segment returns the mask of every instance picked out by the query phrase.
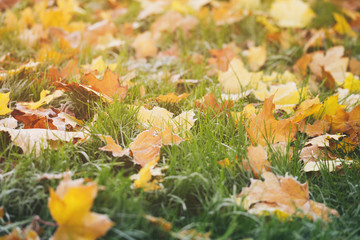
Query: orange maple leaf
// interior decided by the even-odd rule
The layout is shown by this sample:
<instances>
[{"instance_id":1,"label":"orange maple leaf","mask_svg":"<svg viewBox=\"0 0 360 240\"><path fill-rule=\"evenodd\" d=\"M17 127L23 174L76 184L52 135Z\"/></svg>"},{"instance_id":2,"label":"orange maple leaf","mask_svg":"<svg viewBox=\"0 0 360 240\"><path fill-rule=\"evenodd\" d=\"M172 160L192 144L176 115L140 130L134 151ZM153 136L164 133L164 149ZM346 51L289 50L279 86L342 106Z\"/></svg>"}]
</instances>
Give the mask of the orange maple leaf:
<instances>
[{"instance_id":1,"label":"orange maple leaf","mask_svg":"<svg viewBox=\"0 0 360 240\"><path fill-rule=\"evenodd\" d=\"M122 86L119 80L119 75L113 72L108 68L107 68L102 79L102 80L97 79L92 73L88 73L83 75L82 78L84 83L91 86L92 87L97 91L109 97L113 97L117 96L120 99L124 99L126 96L127 92L127 88L126 86Z\"/></svg>"},{"instance_id":2,"label":"orange maple leaf","mask_svg":"<svg viewBox=\"0 0 360 240\"><path fill-rule=\"evenodd\" d=\"M284 119L279 121L274 118L273 112L275 108L275 104L273 102L274 94L270 97L265 99L263 107L258 115L253 115L247 120L251 123L247 127L245 123L244 124L245 128L252 143L254 145L257 143L263 146L267 145L269 143L286 142L294 138L297 131L296 124L289 119Z\"/></svg>"}]
</instances>

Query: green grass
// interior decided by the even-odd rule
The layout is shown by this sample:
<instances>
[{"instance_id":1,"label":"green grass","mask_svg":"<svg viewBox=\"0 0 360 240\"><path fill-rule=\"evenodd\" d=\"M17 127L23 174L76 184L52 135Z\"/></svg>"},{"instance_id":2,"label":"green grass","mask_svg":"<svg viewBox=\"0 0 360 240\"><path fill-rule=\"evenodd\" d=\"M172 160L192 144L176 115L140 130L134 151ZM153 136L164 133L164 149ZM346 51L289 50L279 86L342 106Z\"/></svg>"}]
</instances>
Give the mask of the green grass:
<instances>
[{"instance_id":1,"label":"green grass","mask_svg":"<svg viewBox=\"0 0 360 240\"><path fill-rule=\"evenodd\" d=\"M317 173L305 173L299 160L299 153L306 140L305 136L299 134L296 141L291 144L293 155L289 162L287 154L275 152L269 157L273 172L282 175L289 173L302 182L308 181L312 199L337 210L342 217L335 217L328 223L318 220L313 222L306 218L299 218L283 221L273 216L252 216L234 202L242 188L249 185L252 173L244 171L237 162L236 155L241 159L246 157L246 148L251 144L242 125L237 125L224 112L216 116L195 110L197 120L191 131L191 138L175 146L162 147L159 166L168 165L163 181L164 188L154 192L132 189L130 177L140 169L132 163L129 157L116 158L109 153L97 149L105 145L95 134L110 135L126 148L143 129L137 119L138 106L129 107L142 99L137 86L130 90L130 94L124 101L107 104L82 92L71 92L55 104L66 102L78 117L86 121L92 135L88 141L78 145L66 144L57 150L43 150L39 156L23 154L20 148L13 145L7 133L0 133L0 206L4 206L5 216L0 222L0 235L9 233L13 227L24 227L37 215L43 220L53 222L48 209L49 188L56 188L60 180L38 180L37 176L43 173L61 173L68 169L75 173L74 178L91 178L106 188L98 193L92 211L108 215L115 224L103 239L173 239L169 233L146 220L143 215L151 215L163 218L172 223L174 232L192 228L201 233L211 232L211 239L360 239L360 195L359 170L360 150L358 146L351 155L354 163L333 174L323 169ZM223 44L233 41L243 46L249 39L260 45L265 37L264 29L251 17L233 25L219 27L211 23L193 31L190 39L179 30L174 34L164 34L159 46L163 51L177 42L181 56L172 63L154 67L159 60L150 59L147 66L137 68L135 81L145 85L147 92L144 101L169 92L187 92L191 95L179 104L160 104L149 101L152 106L161 106L177 114L195 108L194 101L212 90L218 98L220 93L216 76L207 77L206 60L210 48L221 48ZM0 83L2 91L11 91L12 107L15 102L38 99L40 93L48 84L39 73L46 71L47 63L34 73L16 75ZM268 47L269 56L263 70L268 71L289 69L302 54L301 46L295 45L280 51L278 45ZM19 61L3 66L6 70L18 67L17 63L23 62L36 55L36 49L30 49L17 40L15 34L1 34L0 56L11 51ZM125 74L128 61L135 52L128 44L122 51L98 52L88 49L79 56L79 64L90 63L92 59L100 55L106 60L117 61L117 73ZM184 78L200 79L199 85L181 88L174 84L168 84L168 77L162 80L152 74L165 71L175 74L191 68ZM331 19L325 12L323 2L315 4L318 15L314 22L314 27L328 26ZM140 7L134 3L126 15L116 19L116 25L135 20ZM347 50L353 50L352 56L359 56L359 43L349 38L343 43ZM194 64L186 60L194 53L202 53L205 57L203 64ZM41 239L47 239L55 232L55 227L45 226ZM234 163L234 167L222 168L217 162L226 158ZM241 111L246 102L253 102L250 97L235 104L234 111ZM320 93L321 100L330 95L329 91L322 87ZM327 8L336 11L331 3L325 3ZM141 27L146 30L150 22L145 22ZM92 122L96 114L97 120Z\"/></svg>"}]
</instances>

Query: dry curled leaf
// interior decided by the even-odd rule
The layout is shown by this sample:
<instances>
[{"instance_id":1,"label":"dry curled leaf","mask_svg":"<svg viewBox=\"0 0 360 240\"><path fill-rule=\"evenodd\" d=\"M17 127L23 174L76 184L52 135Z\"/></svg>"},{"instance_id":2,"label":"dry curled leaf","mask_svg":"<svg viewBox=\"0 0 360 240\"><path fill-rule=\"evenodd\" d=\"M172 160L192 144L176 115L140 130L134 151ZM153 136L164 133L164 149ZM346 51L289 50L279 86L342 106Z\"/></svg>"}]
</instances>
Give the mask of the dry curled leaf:
<instances>
[{"instance_id":1,"label":"dry curled leaf","mask_svg":"<svg viewBox=\"0 0 360 240\"><path fill-rule=\"evenodd\" d=\"M108 144L106 146L99 148L99 150L104 151L110 151L114 157L121 157L125 155L128 156L129 154L129 149L124 149L114 141L112 137L107 135L107 136L99 134L97 135L104 143Z\"/></svg>"},{"instance_id":2,"label":"dry curled leaf","mask_svg":"<svg viewBox=\"0 0 360 240\"><path fill-rule=\"evenodd\" d=\"M323 204L310 200L309 195L308 183L301 184L297 180L290 176L283 177L275 175L271 172L264 172L262 175L265 181L252 179L249 187L244 187L238 197L239 203L252 214L262 215L270 212L283 218L287 218L293 215L302 217L305 216L313 220L319 219L323 219L324 221L328 221L330 215L340 216L336 210L327 207Z\"/></svg>"},{"instance_id":3,"label":"dry curled leaf","mask_svg":"<svg viewBox=\"0 0 360 240\"><path fill-rule=\"evenodd\" d=\"M78 142L79 140L84 141L88 137L88 133L80 132L68 132L59 130L41 129L13 129L5 127L0 127L0 131L7 132L10 136L13 144L21 148L25 154L30 154L33 150L35 155L39 155L42 148L46 148L51 147L53 148L50 143L51 141L60 143L61 142L68 142L72 141L74 143Z\"/></svg>"},{"instance_id":4,"label":"dry curled leaf","mask_svg":"<svg viewBox=\"0 0 360 240\"><path fill-rule=\"evenodd\" d=\"M349 59L343 56L345 50L343 46L337 46L329 49L325 54L322 52L317 52L313 54L311 64L310 62L309 66L311 70L321 81L325 78L326 79L325 84L328 88L333 89L335 88L336 84L341 84L344 82L346 75L345 75L349 60Z\"/></svg>"}]
</instances>

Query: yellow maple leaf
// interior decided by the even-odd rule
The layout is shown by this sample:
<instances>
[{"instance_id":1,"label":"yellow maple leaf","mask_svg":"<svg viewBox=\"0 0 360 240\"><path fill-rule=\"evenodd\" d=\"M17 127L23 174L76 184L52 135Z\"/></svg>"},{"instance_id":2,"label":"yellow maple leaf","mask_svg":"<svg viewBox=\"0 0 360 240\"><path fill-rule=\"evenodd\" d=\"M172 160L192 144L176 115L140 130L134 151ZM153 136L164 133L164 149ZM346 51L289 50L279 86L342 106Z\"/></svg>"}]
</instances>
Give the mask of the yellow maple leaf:
<instances>
[{"instance_id":1,"label":"yellow maple leaf","mask_svg":"<svg viewBox=\"0 0 360 240\"><path fill-rule=\"evenodd\" d=\"M344 82L344 88L350 90L350 92L360 92L360 81L359 77L354 76L352 73L347 73Z\"/></svg>"},{"instance_id":2,"label":"yellow maple leaf","mask_svg":"<svg viewBox=\"0 0 360 240\"><path fill-rule=\"evenodd\" d=\"M50 91L48 90L42 90L40 94L40 100L36 102L23 103L23 105L28 106L29 108L34 110L45 104L49 104L50 102L56 98L57 98L63 95L63 93L61 90L57 90L52 94L49 95Z\"/></svg>"},{"instance_id":3,"label":"yellow maple leaf","mask_svg":"<svg viewBox=\"0 0 360 240\"><path fill-rule=\"evenodd\" d=\"M338 102L338 95L334 95L336 96L331 96L325 100L322 107L316 115L315 113L315 117L318 118L321 116L326 116L324 115L333 116L339 109L343 109L346 107L343 105L339 105Z\"/></svg>"},{"instance_id":4,"label":"yellow maple leaf","mask_svg":"<svg viewBox=\"0 0 360 240\"><path fill-rule=\"evenodd\" d=\"M338 33L343 35L347 35L351 37L356 37L356 33L353 31L351 27L347 21L344 16L337 13L333 13L333 15L336 21L336 25L334 26L334 30Z\"/></svg>"},{"instance_id":5,"label":"yellow maple leaf","mask_svg":"<svg viewBox=\"0 0 360 240\"><path fill-rule=\"evenodd\" d=\"M151 182L152 176L152 175L151 171L156 165L159 160L159 156L153 160L145 165L145 166L141 168L138 174L133 176L134 182L133 186L135 189L138 188L143 188L145 192L146 191L154 191L161 188L161 186L157 184L157 180L156 179L152 181Z\"/></svg>"},{"instance_id":6,"label":"yellow maple leaf","mask_svg":"<svg viewBox=\"0 0 360 240\"><path fill-rule=\"evenodd\" d=\"M10 92L6 93L0 93L0 115L4 115L10 113L12 110L7 107L7 106L9 102L10 98L9 99Z\"/></svg>"},{"instance_id":7,"label":"yellow maple leaf","mask_svg":"<svg viewBox=\"0 0 360 240\"><path fill-rule=\"evenodd\" d=\"M315 14L309 6L308 4L300 0L278 0L273 2L271 6L270 12L270 16L275 20L280 27L285 27L302 28L308 25L315 15Z\"/></svg>"},{"instance_id":8,"label":"yellow maple leaf","mask_svg":"<svg viewBox=\"0 0 360 240\"><path fill-rule=\"evenodd\" d=\"M291 119L291 121L293 121L295 123L299 122L307 117L319 112L323 105L320 102L319 98L317 97L313 99L308 99L302 102L298 107L294 115Z\"/></svg>"},{"instance_id":9,"label":"yellow maple leaf","mask_svg":"<svg viewBox=\"0 0 360 240\"><path fill-rule=\"evenodd\" d=\"M280 31L280 29L271 22L264 16L259 15L261 16L256 16L256 21L264 26L267 31L271 34L272 34L276 33Z\"/></svg>"},{"instance_id":10,"label":"yellow maple leaf","mask_svg":"<svg viewBox=\"0 0 360 240\"><path fill-rule=\"evenodd\" d=\"M97 195L98 187L96 183L90 182L84 185L84 179L71 180L70 174L64 174L64 178L60 183L55 191L50 187L50 197L48 203L49 210L52 216L58 224L58 229L52 237L52 240L68 240L72 239L85 240L92 240L102 236L112 227L113 223L106 215L90 212L94 199Z\"/></svg>"}]
</instances>

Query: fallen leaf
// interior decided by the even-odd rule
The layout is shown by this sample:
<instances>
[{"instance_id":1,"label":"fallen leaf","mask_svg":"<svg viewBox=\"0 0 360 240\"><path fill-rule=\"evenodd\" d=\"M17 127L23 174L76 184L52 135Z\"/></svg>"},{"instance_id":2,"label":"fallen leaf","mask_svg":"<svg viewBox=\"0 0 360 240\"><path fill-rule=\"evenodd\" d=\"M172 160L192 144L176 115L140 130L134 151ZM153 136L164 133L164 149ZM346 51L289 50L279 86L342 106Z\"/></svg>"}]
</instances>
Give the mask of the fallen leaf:
<instances>
[{"instance_id":1,"label":"fallen leaf","mask_svg":"<svg viewBox=\"0 0 360 240\"><path fill-rule=\"evenodd\" d=\"M157 49L155 40L154 40L152 35L151 32L148 31L138 35L132 45L132 47L134 47L136 51L136 57L140 59L141 58L152 57L156 57L158 49L157 51Z\"/></svg>"},{"instance_id":2,"label":"fallen leaf","mask_svg":"<svg viewBox=\"0 0 360 240\"><path fill-rule=\"evenodd\" d=\"M253 115L245 122L244 123L245 128L253 146L257 143L265 147L268 143L270 144L280 142L287 142L293 139L297 131L296 125L289 119L284 119L279 121L274 118L273 112L276 106L272 103L274 95L270 97L265 99L263 107L257 115ZM250 124L247 126L246 122Z\"/></svg>"},{"instance_id":3,"label":"fallen leaf","mask_svg":"<svg viewBox=\"0 0 360 240\"><path fill-rule=\"evenodd\" d=\"M340 134L333 135L329 134L325 134L311 139L308 141L307 141L305 145L311 145L315 146L315 145L319 147L329 147L330 145L330 140L337 140L337 141L341 138L345 136L346 135L338 135Z\"/></svg>"},{"instance_id":4,"label":"fallen leaf","mask_svg":"<svg viewBox=\"0 0 360 240\"><path fill-rule=\"evenodd\" d=\"M134 158L134 162L142 166L143 167L148 163L156 159L158 160L160 157L160 149L162 145L162 140L161 136L157 133L156 129L152 128L152 129L141 132L134 140L129 146L130 152L131 154Z\"/></svg>"},{"instance_id":5,"label":"fallen leaf","mask_svg":"<svg viewBox=\"0 0 360 240\"><path fill-rule=\"evenodd\" d=\"M213 49L209 50L209 53L213 56L207 60L208 64L209 64L215 67L215 70L219 70L224 72L228 70L229 66L231 60L235 58L237 55L236 49L235 49L230 46L225 46L224 48L220 49Z\"/></svg>"},{"instance_id":6,"label":"fallen leaf","mask_svg":"<svg viewBox=\"0 0 360 240\"><path fill-rule=\"evenodd\" d=\"M1 0L0 3L0 10L4 10L10 8L18 2L20 0Z\"/></svg>"},{"instance_id":7,"label":"fallen leaf","mask_svg":"<svg viewBox=\"0 0 360 240\"><path fill-rule=\"evenodd\" d=\"M329 171L330 172L332 172L338 169L343 165L344 161L345 160L337 159L335 160L325 160L309 161L304 164L304 171L307 172L317 172L321 170L321 169L325 169ZM349 164L353 161L348 161L344 162Z\"/></svg>"},{"instance_id":8,"label":"fallen leaf","mask_svg":"<svg viewBox=\"0 0 360 240\"><path fill-rule=\"evenodd\" d=\"M10 94L10 92L6 93L0 93L0 115L5 115L11 112L12 110L8 108L8 104L10 100L9 96Z\"/></svg>"},{"instance_id":9,"label":"fallen leaf","mask_svg":"<svg viewBox=\"0 0 360 240\"><path fill-rule=\"evenodd\" d=\"M96 239L106 234L107 231L113 226L113 222L105 215L96 213L90 211L98 191L97 183L91 182L84 184L84 179L72 180L69 174L66 174L56 189L56 192L50 187L50 196L48 201L48 205L51 215L58 224L58 228L51 239L56 240L85 239L90 240Z\"/></svg>"},{"instance_id":10,"label":"fallen leaf","mask_svg":"<svg viewBox=\"0 0 360 240\"><path fill-rule=\"evenodd\" d=\"M309 6L308 4L300 0L277 0L272 3L270 10L270 15L277 23L281 27L302 28L308 25L315 16L315 14Z\"/></svg>"},{"instance_id":11,"label":"fallen leaf","mask_svg":"<svg viewBox=\"0 0 360 240\"><path fill-rule=\"evenodd\" d=\"M233 101L228 101L218 102L213 92L212 92L208 94L207 94L203 97L202 101L196 101L195 103L196 107L207 113L212 113L210 112L217 114L225 111L233 106Z\"/></svg>"},{"instance_id":12,"label":"fallen leaf","mask_svg":"<svg viewBox=\"0 0 360 240\"><path fill-rule=\"evenodd\" d=\"M295 123L299 122L307 117L319 112L322 106L323 106L320 102L319 98L317 97L313 99L308 99L302 102L298 107L295 112L293 117L291 117L291 121L292 121Z\"/></svg>"},{"instance_id":13,"label":"fallen leaf","mask_svg":"<svg viewBox=\"0 0 360 240\"><path fill-rule=\"evenodd\" d=\"M53 84L57 87L57 89L66 91L71 92L76 92L82 94L86 96L90 99L95 96L102 99L104 101L109 103L113 103L114 102L113 98L110 97L95 90L90 86L73 82L71 83L65 83L58 81ZM96 77L91 74L90 76L93 77L91 76L95 77L93 81L97 81L97 79ZM120 95L122 93L123 95L123 92L120 91Z\"/></svg>"},{"instance_id":14,"label":"fallen leaf","mask_svg":"<svg viewBox=\"0 0 360 240\"><path fill-rule=\"evenodd\" d=\"M145 192L146 191L154 191L159 189L162 187L157 183L159 182L155 179L151 181L153 177L151 171L156 165L159 160L159 156L158 156L154 158L154 159L147 163L140 170L138 174L132 176L131 179L134 180L133 186L135 189L139 188L143 188Z\"/></svg>"},{"instance_id":15,"label":"fallen leaf","mask_svg":"<svg viewBox=\"0 0 360 240\"><path fill-rule=\"evenodd\" d=\"M182 30L183 34L187 35L188 34L190 30L194 29L195 27L199 22L199 20L195 17L190 15L186 15L184 16L180 13L179 12L167 11L165 14L158 18L157 19L151 26L151 31L154 39L160 39L161 35L163 32L174 33L178 28Z\"/></svg>"},{"instance_id":16,"label":"fallen leaf","mask_svg":"<svg viewBox=\"0 0 360 240\"><path fill-rule=\"evenodd\" d=\"M249 66L252 71L256 71L264 65L266 61L267 52L266 49L266 45L264 44L261 46L256 47L252 47L249 49L248 56L248 60Z\"/></svg>"},{"instance_id":17,"label":"fallen leaf","mask_svg":"<svg viewBox=\"0 0 360 240\"><path fill-rule=\"evenodd\" d=\"M150 222L156 225L157 225L163 229L163 230L167 232L171 230L172 226L172 224L164 219L162 218L156 217L149 215L145 215L144 218Z\"/></svg>"},{"instance_id":18,"label":"fallen leaf","mask_svg":"<svg viewBox=\"0 0 360 240\"><path fill-rule=\"evenodd\" d=\"M161 95L156 98L157 101L160 102L174 103L178 103L182 100L187 98L189 95L190 94L184 93L178 96L173 93L169 93L166 95Z\"/></svg>"},{"instance_id":19,"label":"fallen leaf","mask_svg":"<svg viewBox=\"0 0 360 240\"><path fill-rule=\"evenodd\" d=\"M18 227L14 227L16 228L13 228L12 232L7 235L3 236L0 237L1 240L40 240L40 238L36 232L37 231L35 231L29 227L23 228L25 229L21 229ZM31 226L30 224L29 226Z\"/></svg>"},{"instance_id":20,"label":"fallen leaf","mask_svg":"<svg viewBox=\"0 0 360 240\"><path fill-rule=\"evenodd\" d=\"M329 215L340 216L336 210L327 207L323 204L310 200L309 196L308 183L302 184L292 177L288 176L283 177L274 175L272 172L264 172L262 175L265 181L252 179L249 187L244 187L237 198L242 206L251 213L261 215L268 213L268 212L273 213L279 212L287 217L294 215L302 217L304 216L308 217L312 220L321 219L325 221L329 221Z\"/></svg>"},{"instance_id":21,"label":"fallen leaf","mask_svg":"<svg viewBox=\"0 0 360 240\"><path fill-rule=\"evenodd\" d=\"M223 160L217 161L219 165L223 167L227 167L231 166L231 164L228 158L226 158Z\"/></svg>"},{"instance_id":22,"label":"fallen leaf","mask_svg":"<svg viewBox=\"0 0 360 240\"><path fill-rule=\"evenodd\" d=\"M323 116L323 120L330 122L331 126L331 133L346 133L350 134L355 131L355 132L359 132L360 120L360 105L358 105L349 112L347 112L342 108L338 109L338 110L335 114L331 116L325 115Z\"/></svg>"},{"instance_id":23,"label":"fallen leaf","mask_svg":"<svg viewBox=\"0 0 360 240\"><path fill-rule=\"evenodd\" d=\"M164 130L171 126L173 132L177 134L177 133L181 133L186 134L194 124L196 120L194 118L195 114L193 110L183 112L174 118L172 113L163 108L159 107L155 107L151 110L145 109L142 105L139 110L137 118L139 122L141 122L147 129L151 126L156 127L160 131Z\"/></svg>"},{"instance_id":24,"label":"fallen leaf","mask_svg":"<svg viewBox=\"0 0 360 240\"><path fill-rule=\"evenodd\" d=\"M352 58L351 59L349 63L350 72L354 74L355 75L360 75L360 61L356 60L358 59Z\"/></svg>"},{"instance_id":25,"label":"fallen leaf","mask_svg":"<svg viewBox=\"0 0 360 240\"><path fill-rule=\"evenodd\" d=\"M114 141L112 137L107 135L107 136L99 134L97 135L104 143L108 144L106 146L99 148L99 150L104 151L110 151L114 157L120 157L125 156L123 155L129 156L129 149L124 149Z\"/></svg>"},{"instance_id":26,"label":"fallen leaf","mask_svg":"<svg viewBox=\"0 0 360 240\"><path fill-rule=\"evenodd\" d=\"M335 12L334 11L333 15L336 22L335 26L333 27L336 32L342 35L347 35L354 38L358 35L352 30L352 29L350 25L347 21L344 16L339 14Z\"/></svg>"},{"instance_id":27,"label":"fallen leaf","mask_svg":"<svg viewBox=\"0 0 360 240\"><path fill-rule=\"evenodd\" d=\"M163 12L168 5L169 7L170 2L166 0L159 0L159 1L152 2L154 1L141 1L142 9L137 18L139 20L145 19L146 18L152 15L155 15Z\"/></svg>"},{"instance_id":28,"label":"fallen leaf","mask_svg":"<svg viewBox=\"0 0 360 240\"><path fill-rule=\"evenodd\" d=\"M343 57L344 53L344 46L337 46L329 49L325 54L322 52L317 52L313 54L312 60L309 66L311 70L321 81L326 78L325 84L328 88L333 89L336 84L341 84L344 82L346 75L345 75L349 60L348 58Z\"/></svg>"},{"instance_id":29,"label":"fallen leaf","mask_svg":"<svg viewBox=\"0 0 360 240\"><path fill-rule=\"evenodd\" d=\"M248 72L245 67L242 61L238 58L234 58L229 65L229 69L225 72L219 71L218 79L222 87L222 91L226 93L230 93L232 94L244 92L248 87L253 86L259 81L261 77L261 73Z\"/></svg>"},{"instance_id":30,"label":"fallen leaf","mask_svg":"<svg viewBox=\"0 0 360 240\"><path fill-rule=\"evenodd\" d=\"M82 125L82 122L73 117L66 113L61 109L57 109L52 107L47 109L41 108L33 109L35 110L29 108L21 102L18 102L15 108L11 114L16 120L24 124L24 129L39 128L57 130L74 130L77 126Z\"/></svg>"},{"instance_id":31,"label":"fallen leaf","mask_svg":"<svg viewBox=\"0 0 360 240\"><path fill-rule=\"evenodd\" d=\"M294 66L294 69L298 72L303 76L306 76L307 72L307 69L309 65L312 60L312 54L304 54L302 57L297 60Z\"/></svg>"},{"instance_id":32,"label":"fallen leaf","mask_svg":"<svg viewBox=\"0 0 360 240\"><path fill-rule=\"evenodd\" d=\"M2 126L8 128L16 128L18 124L18 122L15 118L11 117L7 117L9 118L1 119L0 122L0 126Z\"/></svg>"},{"instance_id":33,"label":"fallen leaf","mask_svg":"<svg viewBox=\"0 0 360 240\"><path fill-rule=\"evenodd\" d=\"M301 149L299 157L299 159L305 163L311 161L315 162L321 160L331 160L335 159L335 156L329 151L323 147L320 147L317 144L313 145L305 146L305 147Z\"/></svg>"},{"instance_id":34,"label":"fallen leaf","mask_svg":"<svg viewBox=\"0 0 360 240\"><path fill-rule=\"evenodd\" d=\"M344 81L344 85L342 86L346 89L350 89L348 90L352 93L357 92L355 93L360 93L360 81L359 77L355 76L351 73L348 73Z\"/></svg>"},{"instance_id":35,"label":"fallen leaf","mask_svg":"<svg viewBox=\"0 0 360 240\"><path fill-rule=\"evenodd\" d=\"M325 133L330 129L330 125L328 122L320 120L316 120L313 124L306 124L305 121L302 121L299 127L299 131L305 133L310 137L315 137L321 135Z\"/></svg>"},{"instance_id":36,"label":"fallen leaf","mask_svg":"<svg viewBox=\"0 0 360 240\"><path fill-rule=\"evenodd\" d=\"M270 171L270 164L267 159L267 154L264 148L260 145L256 147L251 146L247 148L247 151L248 161L243 159L242 164L245 169L245 170L250 171L250 169L253 173L255 178L259 178L264 171Z\"/></svg>"},{"instance_id":37,"label":"fallen leaf","mask_svg":"<svg viewBox=\"0 0 360 240\"><path fill-rule=\"evenodd\" d=\"M33 150L35 155L39 155L42 148L46 148L50 147L49 141L53 141L60 142L62 141L67 142L71 141L76 142L79 140L84 141L88 136L88 134L83 132L67 132L59 130L39 129L13 129L0 126L0 131L8 132L14 145L21 148L25 154L30 154Z\"/></svg>"},{"instance_id":38,"label":"fallen leaf","mask_svg":"<svg viewBox=\"0 0 360 240\"><path fill-rule=\"evenodd\" d=\"M119 75L114 73L108 68L107 68L102 79L102 80L97 79L92 73L89 73L82 76L83 82L88 85L89 85L97 91L109 97L118 97L118 99L124 99L126 96L127 92L127 88L126 86L122 86L119 80Z\"/></svg>"},{"instance_id":39,"label":"fallen leaf","mask_svg":"<svg viewBox=\"0 0 360 240\"><path fill-rule=\"evenodd\" d=\"M160 138L161 136L161 141L162 145L171 145L175 144L177 145L183 141L185 140L178 135L174 133L173 134L172 128L170 125L168 128L160 132L159 131Z\"/></svg>"},{"instance_id":40,"label":"fallen leaf","mask_svg":"<svg viewBox=\"0 0 360 240\"><path fill-rule=\"evenodd\" d=\"M287 112L292 112L296 104L300 101L301 97L305 95L306 90L302 89L297 89L296 82L289 82L285 84L270 85L269 90L267 88L267 84L259 82L258 88L253 93L257 99L263 101L274 94L273 103L276 104L275 109L282 109Z\"/></svg>"},{"instance_id":41,"label":"fallen leaf","mask_svg":"<svg viewBox=\"0 0 360 240\"><path fill-rule=\"evenodd\" d=\"M34 110L45 104L48 104L55 99L62 96L63 95L63 91L59 90L57 90L52 94L48 94L51 92L47 90L42 90L40 94L40 98L39 101L35 102L28 102L30 103L23 102L22 104L25 106L29 107L29 108Z\"/></svg>"},{"instance_id":42,"label":"fallen leaf","mask_svg":"<svg viewBox=\"0 0 360 240\"><path fill-rule=\"evenodd\" d=\"M321 118L319 117L322 116L322 118L326 118L328 116L332 116L342 109L346 108L345 107L344 105L339 105L338 102L338 95L334 95L329 97L324 101L323 105L317 114L315 114L316 119L317 118Z\"/></svg>"}]
</instances>

